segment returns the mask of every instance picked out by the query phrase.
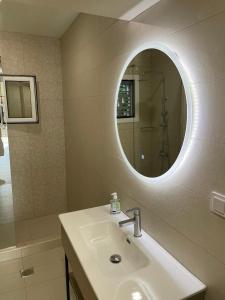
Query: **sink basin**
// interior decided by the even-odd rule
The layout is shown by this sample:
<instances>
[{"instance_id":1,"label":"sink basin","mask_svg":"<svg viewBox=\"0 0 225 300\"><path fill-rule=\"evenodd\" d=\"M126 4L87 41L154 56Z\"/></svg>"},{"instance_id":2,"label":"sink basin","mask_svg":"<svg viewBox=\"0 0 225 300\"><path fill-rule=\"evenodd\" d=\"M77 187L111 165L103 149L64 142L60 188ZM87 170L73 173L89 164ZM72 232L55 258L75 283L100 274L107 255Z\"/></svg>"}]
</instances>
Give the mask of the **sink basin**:
<instances>
[{"instance_id":1,"label":"sink basin","mask_svg":"<svg viewBox=\"0 0 225 300\"><path fill-rule=\"evenodd\" d=\"M106 276L122 277L133 272L143 268L149 265L150 261L145 255L131 240L128 235L121 230L116 223L112 222L100 222L97 223L81 227L80 230L82 236L90 252L93 253L93 257L97 262L102 273ZM121 262L115 264L110 261L110 257L114 254L117 254L121 256Z\"/></svg>"},{"instance_id":2,"label":"sink basin","mask_svg":"<svg viewBox=\"0 0 225 300\"><path fill-rule=\"evenodd\" d=\"M133 224L122 228L117 224L128 217L124 214L110 215L110 206L102 206L97 207L63 214L59 216L63 230L63 234L66 235L68 242L65 246L71 245L70 253L74 253L85 275L80 279L82 284L82 278L87 279L95 294L98 300L176 300L187 299L202 292L206 289L205 285L186 269L164 249L149 235L142 229L142 237L136 238L132 235L134 230ZM116 263L112 263L110 259L113 254L120 255L115 257ZM85 283L83 289L86 290Z\"/></svg>"},{"instance_id":3,"label":"sink basin","mask_svg":"<svg viewBox=\"0 0 225 300\"><path fill-rule=\"evenodd\" d=\"M116 295L115 298L118 299L122 299L141 300L153 300L147 289L147 288L144 283L140 282L138 281L140 280L133 281L135 280L129 280L124 282L123 282L116 291Z\"/></svg>"}]
</instances>

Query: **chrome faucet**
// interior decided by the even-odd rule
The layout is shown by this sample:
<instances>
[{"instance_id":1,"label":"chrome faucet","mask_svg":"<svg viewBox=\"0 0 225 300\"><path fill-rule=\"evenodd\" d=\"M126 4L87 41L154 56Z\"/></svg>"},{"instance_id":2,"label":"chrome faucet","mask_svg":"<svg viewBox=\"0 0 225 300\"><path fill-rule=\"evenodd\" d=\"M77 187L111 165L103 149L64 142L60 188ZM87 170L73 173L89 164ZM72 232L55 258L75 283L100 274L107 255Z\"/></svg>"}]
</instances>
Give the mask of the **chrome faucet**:
<instances>
[{"instance_id":1,"label":"chrome faucet","mask_svg":"<svg viewBox=\"0 0 225 300\"><path fill-rule=\"evenodd\" d=\"M142 236L141 231L141 213L140 208L136 207L135 208L129 209L125 212L127 213L129 212L133 212L133 218L132 218L125 220L119 222L119 226L122 227L127 225L134 224L134 236L136 237L140 237Z\"/></svg>"}]
</instances>

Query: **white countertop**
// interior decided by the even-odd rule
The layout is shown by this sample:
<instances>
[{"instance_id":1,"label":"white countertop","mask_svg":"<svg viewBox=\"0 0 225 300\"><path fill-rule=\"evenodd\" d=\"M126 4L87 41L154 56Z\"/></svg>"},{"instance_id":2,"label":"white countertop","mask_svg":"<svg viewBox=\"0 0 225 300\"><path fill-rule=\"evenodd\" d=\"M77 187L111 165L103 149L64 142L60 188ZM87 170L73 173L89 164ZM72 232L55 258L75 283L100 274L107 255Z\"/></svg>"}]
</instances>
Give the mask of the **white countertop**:
<instances>
[{"instance_id":1,"label":"white countertop","mask_svg":"<svg viewBox=\"0 0 225 300\"><path fill-rule=\"evenodd\" d=\"M206 289L205 285L186 269L142 229L142 238L137 238L133 237L133 224L121 229L134 246L143 255L144 259L137 258L137 262L131 262L131 267L128 272L120 267L109 262L104 262L104 250L101 249L102 253L99 260L90 247L90 236L85 236L86 228L98 224L105 227L110 223L117 226L118 222L128 218L125 214L110 215L109 209L109 205L62 214L58 217L82 266L85 273L99 300L143 300L147 299L156 300L178 300L185 299ZM136 258L135 254L129 253L129 245L127 245L122 257L127 255L129 259ZM132 266L136 264L138 268ZM116 270L123 270L118 272Z\"/></svg>"}]
</instances>

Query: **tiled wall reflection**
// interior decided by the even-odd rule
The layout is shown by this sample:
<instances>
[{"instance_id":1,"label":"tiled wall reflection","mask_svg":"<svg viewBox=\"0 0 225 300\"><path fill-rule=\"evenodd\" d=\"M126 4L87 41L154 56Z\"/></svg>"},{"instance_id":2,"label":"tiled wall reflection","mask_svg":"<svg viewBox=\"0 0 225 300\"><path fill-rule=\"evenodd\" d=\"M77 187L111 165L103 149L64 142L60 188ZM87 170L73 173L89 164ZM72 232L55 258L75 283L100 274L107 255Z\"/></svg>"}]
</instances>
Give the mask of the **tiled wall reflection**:
<instances>
[{"instance_id":1,"label":"tiled wall reflection","mask_svg":"<svg viewBox=\"0 0 225 300\"><path fill-rule=\"evenodd\" d=\"M14 202L15 220L18 221L51 214L56 214L66 210L65 171L64 132L61 63L60 44L59 40L52 38L38 37L20 34L8 33L0 32L0 54L2 58L3 71L7 74L24 75L37 75L38 99L40 124L10 124L8 127L11 163L12 179Z\"/></svg>"}]
</instances>

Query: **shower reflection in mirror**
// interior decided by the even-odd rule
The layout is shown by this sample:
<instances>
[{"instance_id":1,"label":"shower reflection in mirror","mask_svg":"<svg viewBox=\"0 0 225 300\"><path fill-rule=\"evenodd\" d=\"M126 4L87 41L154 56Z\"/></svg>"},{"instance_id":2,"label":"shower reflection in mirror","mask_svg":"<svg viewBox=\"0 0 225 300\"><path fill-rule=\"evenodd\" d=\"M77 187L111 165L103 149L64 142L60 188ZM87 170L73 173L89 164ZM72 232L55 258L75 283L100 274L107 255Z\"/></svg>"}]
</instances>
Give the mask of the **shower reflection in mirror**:
<instances>
[{"instance_id":1,"label":"shower reflection in mirror","mask_svg":"<svg viewBox=\"0 0 225 300\"><path fill-rule=\"evenodd\" d=\"M155 49L148 49L140 53L132 60L127 68L120 86L117 104L117 125L120 141L124 152L130 164L141 174L147 177L157 177L165 173L172 166L180 152L183 142L185 133L187 116L186 99L182 80L178 71L174 63L166 54L159 50Z\"/></svg>"}]
</instances>

